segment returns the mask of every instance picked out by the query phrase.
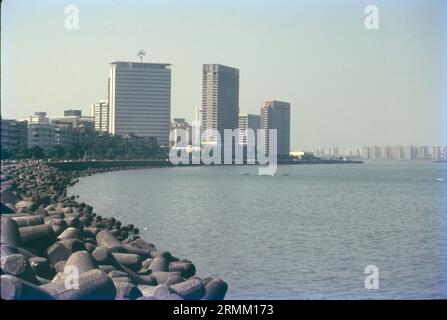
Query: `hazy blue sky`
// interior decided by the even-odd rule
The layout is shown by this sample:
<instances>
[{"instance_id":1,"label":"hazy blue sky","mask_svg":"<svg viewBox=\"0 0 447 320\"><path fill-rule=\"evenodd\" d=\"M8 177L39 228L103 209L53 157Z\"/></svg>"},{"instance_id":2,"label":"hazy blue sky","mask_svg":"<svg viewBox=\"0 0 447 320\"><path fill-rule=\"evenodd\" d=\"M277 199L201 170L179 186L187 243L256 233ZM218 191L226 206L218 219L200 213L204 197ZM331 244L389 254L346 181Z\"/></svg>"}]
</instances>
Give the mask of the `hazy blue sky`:
<instances>
[{"instance_id":1,"label":"hazy blue sky","mask_svg":"<svg viewBox=\"0 0 447 320\"><path fill-rule=\"evenodd\" d=\"M240 68L240 108L242 112L259 113L260 101L264 99L284 100L292 104L291 140L293 149L335 145L356 147L366 144L403 144L430 145L446 143L447 107L447 1L389 1L358 0L344 1L240 1L97 1L44 1L7 0L2 2L1 77L2 118L24 118L38 110L47 111L50 116L62 115L64 109L75 108L89 114L91 104L107 97L107 83L109 63L118 60L137 60L136 53L139 48L148 51L146 62L172 62L172 117L194 118L195 107L201 104L201 66L205 63L219 63ZM364 7L370 3L380 8L380 30L365 30L364 25ZM64 8L70 4L78 5L80 11L79 30L66 30Z\"/></svg>"}]
</instances>

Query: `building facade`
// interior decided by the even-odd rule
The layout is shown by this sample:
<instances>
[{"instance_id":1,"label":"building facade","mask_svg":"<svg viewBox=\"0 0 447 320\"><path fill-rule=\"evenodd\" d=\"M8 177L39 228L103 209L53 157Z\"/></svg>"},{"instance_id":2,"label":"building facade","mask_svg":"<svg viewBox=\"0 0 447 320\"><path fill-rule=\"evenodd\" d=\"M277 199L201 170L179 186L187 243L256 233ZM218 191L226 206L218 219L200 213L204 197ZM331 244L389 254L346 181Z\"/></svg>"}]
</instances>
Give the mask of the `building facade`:
<instances>
[{"instance_id":1,"label":"building facade","mask_svg":"<svg viewBox=\"0 0 447 320\"><path fill-rule=\"evenodd\" d=\"M91 108L91 114L94 119L94 121L95 131L105 133L109 132L110 118L110 107L108 101L103 100L99 102L92 105Z\"/></svg>"},{"instance_id":2,"label":"building facade","mask_svg":"<svg viewBox=\"0 0 447 320\"><path fill-rule=\"evenodd\" d=\"M73 116L80 117L82 116L82 112L81 110L77 110L69 109L64 111L64 115L65 117L69 116Z\"/></svg>"},{"instance_id":3,"label":"building facade","mask_svg":"<svg viewBox=\"0 0 447 320\"><path fill-rule=\"evenodd\" d=\"M61 135L59 141L65 141L66 143L70 140L68 130L71 125L72 131L72 144L84 144L94 138L95 131L95 127L94 118L89 116L82 116L82 113L77 113L77 115L72 115L61 117L54 117L50 119L50 123L52 124L54 128L59 127L55 132Z\"/></svg>"},{"instance_id":4,"label":"building facade","mask_svg":"<svg viewBox=\"0 0 447 320\"><path fill-rule=\"evenodd\" d=\"M216 131L218 131L223 139L224 129L229 129L233 130L238 128L239 102L239 70L234 68L218 64L203 64L202 87L202 116L201 127L202 131L207 130L207 134L204 135L203 144L216 143L217 141Z\"/></svg>"},{"instance_id":5,"label":"building facade","mask_svg":"<svg viewBox=\"0 0 447 320\"><path fill-rule=\"evenodd\" d=\"M50 120L46 116L46 112L35 112L33 117L31 115L28 125L28 148L39 147L43 149L45 153L51 152L55 149L56 143L56 137L54 127L50 124Z\"/></svg>"},{"instance_id":6,"label":"building facade","mask_svg":"<svg viewBox=\"0 0 447 320\"><path fill-rule=\"evenodd\" d=\"M17 157L18 152L27 148L28 146L28 136L27 121L20 121L16 120L2 119L1 122L1 135L0 139L2 152L6 152L11 159Z\"/></svg>"},{"instance_id":7,"label":"building facade","mask_svg":"<svg viewBox=\"0 0 447 320\"><path fill-rule=\"evenodd\" d=\"M174 139L171 139L170 143L171 147L173 145L180 140L180 134L179 129L186 131L188 135L188 138L187 145L191 145L192 143L192 126L183 118L174 118L172 122L171 123L171 137Z\"/></svg>"},{"instance_id":8,"label":"building facade","mask_svg":"<svg viewBox=\"0 0 447 320\"><path fill-rule=\"evenodd\" d=\"M55 135L56 145L58 145L64 147L67 151L73 145L74 137L74 131L72 123L52 121L51 124L53 127Z\"/></svg>"},{"instance_id":9,"label":"building facade","mask_svg":"<svg viewBox=\"0 0 447 320\"><path fill-rule=\"evenodd\" d=\"M2 152L7 152L9 148L11 139L10 134L10 124L12 120L1 119L1 131L0 142L2 154L4 153Z\"/></svg>"},{"instance_id":10,"label":"building facade","mask_svg":"<svg viewBox=\"0 0 447 320\"><path fill-rule=\"evenodd\" d=\"M257 138L257 132L260 127L261 118L259 115L244 113L239 113L239 119L238 123L239 131L239 139L238 143L242 145L246 145L247 143L247 130L250 129L253 131L255 139L253 142L256 144Z\"/></svg>"},{"instance_id":11,"label":"building facade","mask_svg":"<svg viewBox=\"0 0 447 320\"><path fill-rule=\"evenodd\" d=\"M290 149L290 104L291 103L273 100L267 100L262 102L261 109L261 129L265 129L264 144L265 152L267 153L270 147L269 142L269 129L277 129L277 155L284 157L289 155Z\"/></svg>"},{"instance_id":12,"label":"building facade","mask_svg":"<svg viewBox=\"0 0 447 320\"><path fill-rule=\"evenodd\" d=\"M144 137L155 137L160 145L169 145L171 98L171 73L170 64L127 62L115 62L111 64L109 82L109 96L110 112L109 133L125 136L131 134Z\"/></svg>"}]
</instances>

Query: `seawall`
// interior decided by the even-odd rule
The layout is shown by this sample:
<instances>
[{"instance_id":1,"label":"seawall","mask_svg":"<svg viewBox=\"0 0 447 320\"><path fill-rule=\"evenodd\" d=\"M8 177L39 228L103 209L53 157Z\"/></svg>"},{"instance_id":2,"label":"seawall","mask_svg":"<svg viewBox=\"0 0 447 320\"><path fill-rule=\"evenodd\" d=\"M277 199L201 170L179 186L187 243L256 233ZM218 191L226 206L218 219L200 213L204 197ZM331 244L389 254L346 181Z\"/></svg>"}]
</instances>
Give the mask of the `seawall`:
<instances>
[{"instance_id":1,"label":"seawall","mask_svg":"<svg viewBox=\"0 0 447 320\"><path fill-rule=\"evenodd\" d=\"M131 224L125 226L117 219L96 213L93 207L81 202L77 202L75 196L67 197L67 187L75 184L79 176L117 169L157 166L165 166L165 162L149 165L147 161L129 164L112 162L70 162L48 164L29 161L30 162L2 163L1 184L1 298L11 300L196 300L223 300L229 285L217 277L197 278L194 264L187 259L176 257L168 251L161 250L139 238L139 229Z\"/></svg>"}]
</instances>

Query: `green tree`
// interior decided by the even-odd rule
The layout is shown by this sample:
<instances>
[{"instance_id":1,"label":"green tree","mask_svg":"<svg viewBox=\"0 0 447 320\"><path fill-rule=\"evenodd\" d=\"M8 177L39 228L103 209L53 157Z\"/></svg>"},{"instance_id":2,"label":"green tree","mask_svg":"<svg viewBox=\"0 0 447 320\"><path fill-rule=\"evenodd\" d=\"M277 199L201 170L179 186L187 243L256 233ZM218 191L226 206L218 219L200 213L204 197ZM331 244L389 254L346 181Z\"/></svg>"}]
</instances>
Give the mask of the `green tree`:
<instances>
[{"instance_id":1,"label":"green tree","mask_svg":"<svg viewBox=\"0 0 447 320\"><path fill-rule=\"evenodd\" d=\"M7 149L2 147L1 150L1 159L4 160L9 158L9 153Z\"/></svg>"},{"instance_id":2,"label":"green tree","mask_svg":"<svg viewBox=\"0 0 447 320\"><path fill-rule=\"evenodd\" d=\"M33 159L43 159L45 156L44 148L43 150L40 146L35 146L30 149L29 150Z\"/></svg>"},{"instance_id":3,"label":"green tree","mask_svg":"<svg viewBox=\"0 0 447 320\"><path fill-rule=\"evenodd\" d=\"M56 145L56 146L53 152L51 152L50 156L56 158L60 160L60 159L64 159L67 153L66 149L61 145Z\"/></svg>"}]
</instances>

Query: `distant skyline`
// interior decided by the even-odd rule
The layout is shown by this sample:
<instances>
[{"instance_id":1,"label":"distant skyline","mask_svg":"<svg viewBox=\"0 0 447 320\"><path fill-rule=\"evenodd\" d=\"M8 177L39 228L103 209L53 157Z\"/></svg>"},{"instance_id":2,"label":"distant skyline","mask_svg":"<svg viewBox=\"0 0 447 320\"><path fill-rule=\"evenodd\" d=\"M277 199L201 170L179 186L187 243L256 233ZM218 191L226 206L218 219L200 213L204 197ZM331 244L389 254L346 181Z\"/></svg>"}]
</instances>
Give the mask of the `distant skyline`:
<instances>
[{"instance_id":1,"label":"distant skyline","mask_svg":"<svg viewBox=\"0 0 447 320\"><path fill-rule=\"evenodd\" d=\"M291 102L291 150L319 147L357 147L365 145L447 145L447 2L441 0L425 1L416 0L374 1L353 0L339 1L160 1L55 1L2 1L1 22L1 114L3 118L25 118L37 111L47 111L49 116L61 116L66 109L79 109L89 115L91 105L107 98L107 82L110 63L116 61L138 61L137 52L140 48L148 52L143 62L172 63L172 104L171 117L195 120L195 108L201 105L202 89L202 64L218 63L240 69L240 112L259 114L262 101L271 99ZM364 25L364 8L371 3L379 7L379 30L365 30ZM65 7L71 4L79 7L79 30L65 30Z\"/></svg>"}]
</instances>

